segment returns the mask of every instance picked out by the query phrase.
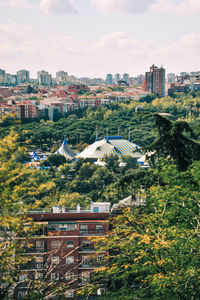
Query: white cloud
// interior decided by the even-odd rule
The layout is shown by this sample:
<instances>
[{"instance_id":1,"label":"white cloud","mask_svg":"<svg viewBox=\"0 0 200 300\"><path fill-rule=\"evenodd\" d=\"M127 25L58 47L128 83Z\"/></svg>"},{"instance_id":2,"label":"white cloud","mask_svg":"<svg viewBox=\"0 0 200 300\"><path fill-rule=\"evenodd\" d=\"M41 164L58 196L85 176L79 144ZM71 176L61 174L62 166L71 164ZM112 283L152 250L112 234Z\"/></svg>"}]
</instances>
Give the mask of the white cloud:
<instances>
[{"instance_id":1,"label":"white cloud","mask_svg":"<svg viewBox=\"0 0 200 300\"><path fill-rule=\"evenodd\" d=\"M47 13L58 14L73 14L78 12L72 0L41 0L40 4L40 8L45 12Z\"/></svg>"},{"instance_id":2,"label":"white cloud","mask_svg":"<svg viewBox=\"0 0 200 300\"><path fill-rule=\"evenodd\" d=\"M57 70L62 69L66 70L69 74L73 74L79 76L103 76L107 73L123 73L127 72L131 75L135 75L147 71L150 65L154 64L159 65L163 64L169 71L178 72L182 70L190 71L195 70L200 63L200 34L193 34L186 35L173 43L167 43L163 45L151 41L135 39L123 32L113 32L103 36L99 39L95 39L89 44L72 36L66 35L67 36L59 35L44 38L35 34L32 27L19 25L15 23L11 22L9 23L0 25L0 66L10 72L25 68L31 70L31 76L36 76L36 72L41 69L45 69L54 75Z\"/></svg>"},{"instance_id":3,"label":"white cloud","mask_svg":"<svg viewBox=\"0 0 200 300\"><path fill-rule=\"evenodd\" d=\"M25 1L27 0L0 0L0 7L18 8L25 8L32 7Z\"/></svg>"},{"instance_id":4,"label":"white cloud","mask_svg":"<svg viewBox=\"0 0 200 300\"><path fill-rule=\"evenodd\" d=\"M174 0L157 0L157 2L151 4L150 6L150 10L151 12L164 13L186 14L190 14L199 13L200 11L200 1L198 0L182 0L182 1L178 3L173 1Z\"/></svg>"},{"instance_id":5,"label":"white cloud","mask_svg":"<svg viewBox=\"0 0 200 300\"><path fill-rule=\"evenodd\" d=\"M178 2L175 0L91 0L91 4L98 10L102 12L114 12L137 13L141 13L147 11L158 13L170 13L181 14L200 13L200 0L182 0Z\"/></svg>"},{"instance_id":6,"label":"white cloud","mask_svg":"<svg viewBox=\"0 0 200 300\"><path fill-rule=\"evenodd\" d=\"M126 53L126 55L136 55L141 56L146 55L146 52L150 50L148 49L153 49L153 43L151 43L147 41L143 41L135 39L131 39L123 32L116 32L103 36L100 40L93 44L93 48L101 52L103 51L106 56L109 52L112 56L114 53L118 55Z\"/></svg>"},{"instance_id":7,"label":"white cloud","mask_svg":"<svg viewBox=\"0 0 200 300\"><path fill-rule=\"evenodd\" d=\"M116 11L117 12L136 13L144 12L144 11L148 10L149 6L157 0L91 0L92 5L96 7L99 10L103 12L112 12Z\"/></svg>"}]
</instances>

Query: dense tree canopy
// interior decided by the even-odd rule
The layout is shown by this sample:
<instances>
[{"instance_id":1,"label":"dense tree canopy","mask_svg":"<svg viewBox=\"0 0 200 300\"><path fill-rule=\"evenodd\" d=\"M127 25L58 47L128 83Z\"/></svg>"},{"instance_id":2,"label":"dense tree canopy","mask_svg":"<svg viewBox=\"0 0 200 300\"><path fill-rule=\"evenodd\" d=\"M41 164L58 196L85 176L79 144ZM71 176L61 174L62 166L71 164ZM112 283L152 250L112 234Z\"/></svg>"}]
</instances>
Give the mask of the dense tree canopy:
<instances>
[{"instance_id":1,"label":"dense tree canopy","mask_svg":"<svg viewBox=\"0 0 200 300\"><path fill-rule=\"evenodd\" d=\"M156 183L152 184L150 188L145 190L146 205L141 207L134 207L131 209L125 210L123 214L115 217L113 215L112 229L108 238L96 238L98 251L109 251L108 262L101 268L97 270L93 284L88 287L88 293L93 292L102 286L107 285L108 291L101 299L194 299L199 299L200 295L199 283L200 271L199 263L200 249L199 231L200 209L200 179L199 172L200 162L197 162L190 166L186 172L179 172L175 166L163 160L162 166L158 169L152 170L163 184Z\"/></svg>"}]
</instances>

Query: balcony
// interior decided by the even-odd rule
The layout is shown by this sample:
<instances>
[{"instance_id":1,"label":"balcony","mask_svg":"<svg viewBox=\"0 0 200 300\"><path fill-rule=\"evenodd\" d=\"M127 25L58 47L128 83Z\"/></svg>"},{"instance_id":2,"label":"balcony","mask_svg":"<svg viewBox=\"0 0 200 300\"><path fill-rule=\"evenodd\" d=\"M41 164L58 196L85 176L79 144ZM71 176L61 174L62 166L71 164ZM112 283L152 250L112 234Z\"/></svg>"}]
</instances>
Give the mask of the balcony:
<instances>
[{"instance_id":1,"label":"balcony","mask_svg":"<svg viewBox=\"0 0 200 300\"><path fill-rule=\"evenodd\" d=\"M45 269L45 264L43 263L29 262L29 263L21 265L21 270L41 270Z\"/></svg>"},{"instance_id":2,"label":"balcony","mask_svg":"<svg viewBox=\"0 0 200 300\"><path fill-rule=\"evenodd\" d=\"M93 268L98 268L102 266L102 263L100 263L96 261L92 261L88 263L80 263L79 267L82 268L87 268L85 269L90 268L88 269Z\"/></svg>"},{"instance_id":3,"label":"balcony","mask_svg":"<svg viewBox=\"0 0 200 300\"><path fill-rule=\"evenodd\" d=\"M43 236L41 235L47 236L48 234L48 230L47 226L42 226L40 227L32 233L32 236Z\"/></svg>"},{"instance_id":4,"label":"balcony","mask_svg":"<svg viewBox=\"0 0 200 300\"><path fill-rule=\"evenodd\" d=\"M105 235L106 233L106 231L104 230L80 230L80 235L84 236L97 235Z\"/></svg>"},{"instance_id":5,"label":"balcony","mask_svg":"<svg viewBox=\"0 0 200 300\"><path fill-rule=\"evenodd\" d=\"M47 226L38 226L38 228L37 228L33 231L30 232L30 234L32 237L39 236L47 236L48 234L48 230ZM21 238L27 237L27 232L25 231L23 232L22 232L17 236Z\"/></svg>"},{"instance_id":6,"label":"balcony","mask_svg":"<svg viewBox=\"0 0 200 300\"><path fill-rule=\"evenodd\" d=\"M46 247L32 247L30 248L25 248L24 250L24 254L28 254L41 253L46 253L47 251Z\"/></svg>"},{"instance_id":7,"label":"balcony","mask_svg":"<svg viewBox=\"0 0 200 300\"><path fill-rule=\"evenodd\" d=\"M96 250L93 245L85 244L87 245L83 245L79 248L79 252L93 252L91 251L95 252Z\"/></svg>"}]
</instances>

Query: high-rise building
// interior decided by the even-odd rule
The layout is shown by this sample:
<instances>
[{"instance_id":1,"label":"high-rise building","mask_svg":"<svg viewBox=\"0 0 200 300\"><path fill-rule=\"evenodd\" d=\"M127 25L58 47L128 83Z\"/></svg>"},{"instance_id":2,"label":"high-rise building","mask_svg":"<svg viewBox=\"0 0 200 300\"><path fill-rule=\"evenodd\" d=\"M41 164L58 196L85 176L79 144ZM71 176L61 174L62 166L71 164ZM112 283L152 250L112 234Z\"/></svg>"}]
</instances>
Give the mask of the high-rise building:
<instances>
[{"instance_id":1,"label":"high-rise building","mask_svg":"<svg viewBox=\"0 0 200 300\"><path fill-rule=\"evenodd\" d=\"M153 65L150 68L150 72L146 72L145 75L145 87L146 91L148 91L159 96L160 97L164 97L165 95L165 70L163 67L159 68L157 66Z\"/></svg>"},{"instance_id":2,"label":"high-rise building","mask_svg":"<svg viewBox=\"0 0 200 300\"><path fill-rule=\"evenodd\" d=\"M65 85L69 84L69 77L67 72L63 71L60 71L56 73L56 80L58 85Z\"/></svg>"},{"instance_id":3,"label":"high-rise building","mask_svg":"<svg viewBox=\"0 0 200 300\"><path fill-rule=\"evenodd\" d=\"M115 74L114 79L114 84L117 85L118 85L118 84L121 79L121 75L119 74Z\"/></svg>"},{"instance_id":4,"label":"high-rise building","mask_svg":"<svg viewBox=\"0 0 200 300\"><path fill-rule=\"evenodd\" d=\"M0 84L3 83L5 83L5 70L0 69Z\"/></svg>"},{"instance_id":5,"label":"high-rise building","mask_svg":"<svg viewBox=\"0 0 200 300\"><path fill-rule=\"evenodd\" d=\"M29 71L25 70L21 70L17 72L17 84L26 83L24 82L29 82L30 78Z\"/></svg>"},{"instance_id":6,"label":"high-rise building","mask_svg":"<svg viewBox=\"0 0 200 300\"><path fill-rule=\"evenodd\" d=\"M174 83L176 80L176 75L174 73L171 73L167 74L167 82L170 83Z\"/></svg>"},{"instance_id":7,"label":"high-rise building","mask_svg":"<svg viewBox=\"0 0 200 300\"><path fill-rule=\"evenodd\" d=\"M106 79L106 84L111 85L113 84L113 75L111 74L107 74Z\"/></svg>"},{"instance_id":8,"label":"high-rise building","mask_svg":"<svg viewBox=\"0 0 200 300\"><path fill-rule=\"evenodd\" d=\"M123 75L123 81L125 81L128 85L129 83L129 74L125 73Z\"/></svg>"},{"instance_id":9,"label":"high-rise building","mask_svg":"<svg viewBox=\"0 0 200 300\"><path fill-rule=\"evenodd\" d=\"M143 84L141 83L145 80L145 76L142 74L141 74L137 76L137 84Z\"/></svg>"},{"instance_id":10,"label":"high-rise building","mask_svg":"<svg viewBox=\"0 0 200 300\"><path fill-rule=\"evenodd\" d=\"M52 83L52 75L47 72L43 70L38 72L37 73L37 78L40 85L51 85Z\"/></svg>"},{"instance_id":11,"label":"high-rise building","mask_svg":"<svg viewBox=\"0 0 200 300\"><path fill-rule=\"evenodd\" d=\"M12 74L7 73L6 72L5 77L6 84L11 85L15 85L17 82L17 76L16 75L12 75Z\"/></svg>"}]
</instances>

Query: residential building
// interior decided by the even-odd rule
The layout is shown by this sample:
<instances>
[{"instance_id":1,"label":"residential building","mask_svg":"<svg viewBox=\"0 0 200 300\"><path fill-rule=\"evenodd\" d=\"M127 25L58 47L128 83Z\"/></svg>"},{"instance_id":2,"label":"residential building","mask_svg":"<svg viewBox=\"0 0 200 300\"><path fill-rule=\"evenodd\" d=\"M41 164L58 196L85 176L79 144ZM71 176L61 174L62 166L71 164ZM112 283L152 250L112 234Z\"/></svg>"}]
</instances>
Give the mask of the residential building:
<instances>
[{"instance_id":1,"label":"residential building","mask_svg":"<svg viewBox=\"0 0 200 300\"><path fill-rule=\"evenodd\" d=\"M17 76L15 75L11 75L13 74L6 73L5 76L5 80L6 84L11 85L16 85L17 81Z\"/></svg>"},{"instance_id":2,"label":"residential building","mask_svg":"<svg viewBox=\"0 0 200 300\"><path fill-rule=\"evenodd\" d=\"M145 79L145 76L142 74L141 74L137 76L137 82L140 86Z\"/></svg>"},{"instance_id":3,"label":"residential building","mask_svg":"<svg viewBox=\"0 0 200 300\"><path fill-rule=\"evenodd\" d=\"M42 70L43 71L39 71L37 74L38 83L41 85L45 85L50 86L52 83L52 75L50 74L46 71Z\"/></svg>"},{"instance_id":4,"label":"residential building","mask_svg":"<svg viewBox=\"0 0 200 300\"><path fill-rule=\"evenodd\" d=\"M5 83L5 70L0 69L0 84Z\"/></svg>"},{"instance_id":5,"label":"residential building","mask_svg":"<svg viewBox=\"0 0 200 300\"><path fill-rule=\"evenodd\" d=\"M13 91L10 87L6 87L2 86L0 88L0 99L8 98L8 97L12 96L13 92Z\"/></svg>"},{"instance_id":6,"label":"residential building","mask_svg":"<svg viewBox=\"0 0 200 300\"><path fill-rule=\"evenodd\" d=\"M0 117L2 117L6 115L7 114L13 114L17 113L18 115L19 111L19 108L14 105L5 103L0 103Z\"/></svg>"},{"instance_id":7,"label":"residential building","mask_svg":"<svg viewBox=\"0 0 200 300\"><path fill-rule=\"evenodd\" d=\"M25 83L30 81L30 78L29 71L25 70L19 70L21 71L17 71L17 84Z\"/></svg>"},{"instance_id":8,"label":"residential building","mask_svg":"<svg viewBox=\"0 0 200 300\"><path fill-rule=\"evenodd\" d=\"M66 299L78 299L76 292L78 288L90 281L91 273L103 263L105 252L97 252L91 240L92 237L101 236L106 236L109 230L109 226L108 219L110 211L110 203L92 203L89 210L82 210L79 204L76 209L72 210L55 206L49 211L37 211L29 212L28 217L32 219L36 227L35 231L24 248L24 258L28 257L28 261L21 265L21 273L19 273L19 282L15 290L14 299L21 299L20 297L25 295L28 288L28 282L40 279L40 282L44 280L48 282L63 284L68 287L65 293ZM55 296L50 299L61 299ZM22 236L20 240L23 244L24 241Z\"/></svg>"},{"instance_id":9,"label":"residential building","mask_svg":"<svg viewBox=\"0 0 200 300\"><path fill-rule=\"evenodd\" d=\"M174 83L176 80L176 75L174 73L171 73L167 74L167 82L170 83Z\"/></svg>"},{"instance_id":10,"label":"residential building","mask_svg":"<svg viewBox=\"0 0 200 300\"><path fill-rule=\"evenodd\" d=\"M67 72L63 71L60 71L56 73L56 80L58 85L65 85L69 84L69 77Z\"/></svg>"},{"instance_id":11,"label":"residential building","mask_svg":"<svg viewBox=\"0 0 200 300\"><path fill-rule=\"evenodd\" d=\"M121 75L119 74L115 74L114 79L114 84L117 85L118 85L118 84L121 79Z\"/></svg>"},{"instance_id":12,"label":"residential building","mask_svg":"<svg viewBox=\"0 0 200 300\"><path fill-rule=\"evenodd\" d=\"M146 72L145 75L145 85L146 91L150 92L159 96L160 97L164 97L165 95L165 70L163 67L159 68L157 66L153 65L150 68L150 72Z\"/></svg>"},{"instance_id":13,"label":"residential building","mask_svg":"<svg viewBox=\"0 0 200 300\"><path fill-rule=\"evenodd\" d=\"M75 85L70 85L68 89L68 92L74 94L82 93L87 92L89 92L89 88L85 85L81 84L77 85L79 84L73 84Z\"/></svg>"},{"instance_id":14,"label":"residential building","mask_svg":"<svg viewBox=\"0 0 200 300\"><path fill-rule=\"evenodd\" d=\"M111 74L107 74L106 79L106 84L108 85L112 85L113 83L113 75Z\"/></svg>"},{"instance_id":15,"label":"residential building","mask_svg":"<svg viewBox=\"0 0 200 300\"><path fill-rule=\"evenodd\" d=\"M19 109L17 113L17 117L22 120L24 119L31 118L29 119L37 118L38 116L38 109L35 104L27 101L28 102L22 102L17 105Z\"/></svg>"},{"instance_id":16,"label":"residential building","mask_svg":"<svg viewBox=\"0 0 200 300\"><path fill-rule=\"evenodd\" d=\"M129 84L129 74L125 73L124 72L122 79L124 81L128 84Z\"/></svg>"},{"instance_id":17,"label":"residential building","mask_svg":"<svg viewBox=\"0 0 200 300\"><path fill-rule=\"evenodd\" d=\"M46 117L47 115L51 121L55 121L56 118L60 111L60 109L61 108L57 107L49 106L51 107L46 107L45 110Z\"/></svg>"}]
</instances>

